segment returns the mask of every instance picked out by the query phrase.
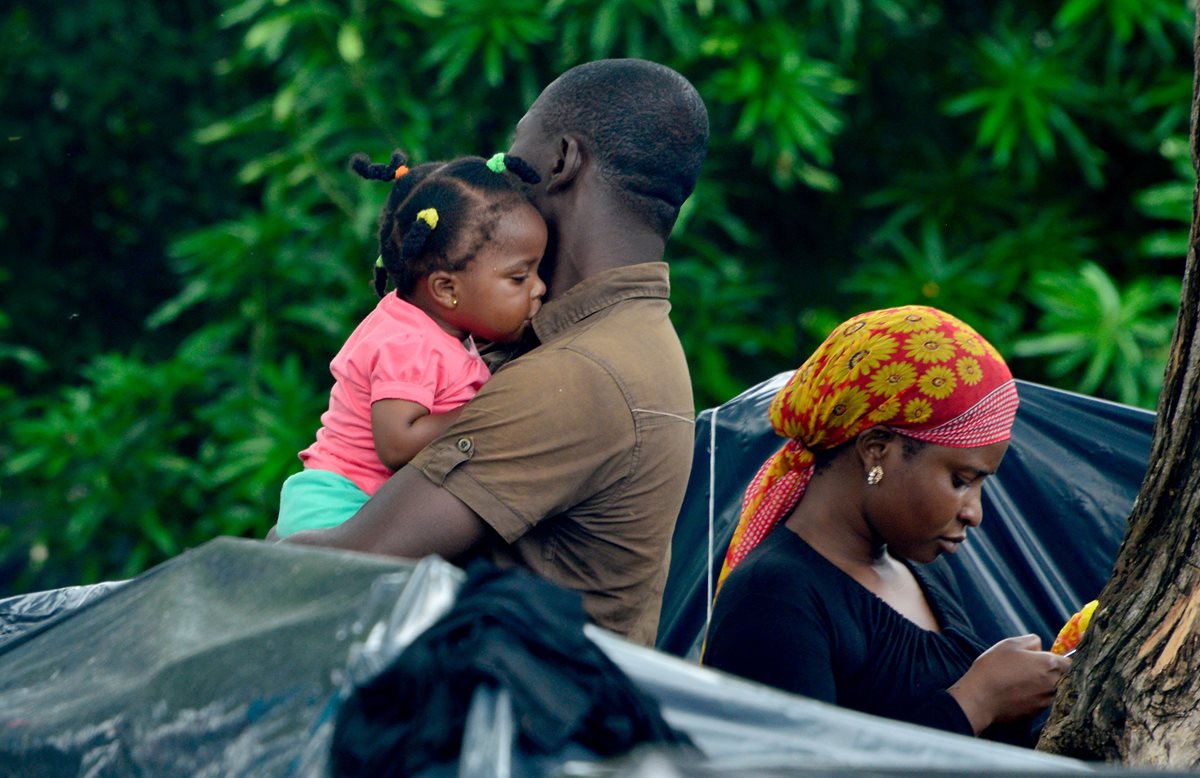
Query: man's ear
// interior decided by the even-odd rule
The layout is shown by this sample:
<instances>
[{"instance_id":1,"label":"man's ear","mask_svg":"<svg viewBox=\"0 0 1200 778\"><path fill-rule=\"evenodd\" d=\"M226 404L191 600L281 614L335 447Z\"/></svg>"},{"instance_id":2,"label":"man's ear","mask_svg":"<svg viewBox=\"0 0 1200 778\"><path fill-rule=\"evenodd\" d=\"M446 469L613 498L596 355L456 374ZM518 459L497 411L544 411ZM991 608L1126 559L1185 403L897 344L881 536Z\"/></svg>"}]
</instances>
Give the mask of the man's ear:
<instances>
[{"instance_id":1,"label":"man's ear","mask_svg":"<svg viewBox=\"0 0 1200 778\"><path fill-rule=\"evenodd\" d=\"M547 182L546 191L552 193L568 188L581 173L584 162L583 150L577 137L569 133L560 137L557 144L556 153Z\"/></svg>"},{"instance_id":2,"label":"man's ear","mask_svg":"<svg viewBox=\"0 0 1200 778\"><path fill-rule=\"evenodd\" d=\"M426 287L430 296L437 305L450 309L457 307L458 302L456 288L456 280L454 274L441 270L436 270L428 275L425 280Z\"/></svg>"}]
</instances>

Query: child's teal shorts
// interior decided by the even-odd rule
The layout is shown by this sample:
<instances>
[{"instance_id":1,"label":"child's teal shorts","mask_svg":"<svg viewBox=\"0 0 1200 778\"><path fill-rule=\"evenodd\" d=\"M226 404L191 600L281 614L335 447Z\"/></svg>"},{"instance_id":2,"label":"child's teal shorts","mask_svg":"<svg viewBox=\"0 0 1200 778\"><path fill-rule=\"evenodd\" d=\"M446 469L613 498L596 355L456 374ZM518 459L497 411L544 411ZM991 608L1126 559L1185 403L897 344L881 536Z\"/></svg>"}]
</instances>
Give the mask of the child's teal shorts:
<instances>
[{"instance_id":1,"label":"child's teal shorts","mask_svg":"<svg viewBox=\"0 0 1200 778\"><path fill-rule=\"evenodd\" d=\"M281 489L280 506L276 529L277 535L282 538L302 530L327 528L340 525L353 516L368 499L368 495L346 477L330 471L315 469L305 469L286 479Z\"/></svg>"}]
</instances>

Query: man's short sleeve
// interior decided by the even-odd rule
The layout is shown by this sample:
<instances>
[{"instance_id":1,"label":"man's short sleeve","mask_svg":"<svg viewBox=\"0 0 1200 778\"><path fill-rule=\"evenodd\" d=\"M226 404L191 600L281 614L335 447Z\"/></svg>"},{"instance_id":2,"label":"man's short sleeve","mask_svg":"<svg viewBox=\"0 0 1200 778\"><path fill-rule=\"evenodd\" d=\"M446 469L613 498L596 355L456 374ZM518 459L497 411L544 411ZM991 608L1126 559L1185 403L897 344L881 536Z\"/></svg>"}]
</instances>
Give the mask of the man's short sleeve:
<instances>
[{"instance_id":1,"label":"man's short sleeve","mask_svg":"<svg viewBox=\"0 0 1200 778\"><path fill-rule=\"evenodd\" d=\"M466 407L454 425L413 459L411 465L469 506L507 542L514 542L545 517L555 516L585 500L620 488L629 476L637 451L633 418L626 395L609 370L590 357L566 348L525 355L498 372Z\"/></svg>"}]
</instances>

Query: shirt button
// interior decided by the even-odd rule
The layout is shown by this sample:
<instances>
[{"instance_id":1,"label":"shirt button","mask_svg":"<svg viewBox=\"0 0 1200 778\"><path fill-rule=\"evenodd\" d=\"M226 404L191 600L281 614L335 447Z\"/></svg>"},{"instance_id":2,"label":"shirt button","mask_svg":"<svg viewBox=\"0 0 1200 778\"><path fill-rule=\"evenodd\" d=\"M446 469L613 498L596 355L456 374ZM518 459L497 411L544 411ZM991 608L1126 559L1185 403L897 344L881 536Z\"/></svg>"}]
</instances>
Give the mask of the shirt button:
<instances>
[{"instance_id":1,"label":"shirt button","mask_svg":"<svg viewBox=\"0 0 1200 778\"><path fill-rule=\"evenodd\" d=\"M470 438L464 437L458 439L456 445L459 451L465 453L469 452L472 448L473 444Z\"/></svg>"}]
</instances>

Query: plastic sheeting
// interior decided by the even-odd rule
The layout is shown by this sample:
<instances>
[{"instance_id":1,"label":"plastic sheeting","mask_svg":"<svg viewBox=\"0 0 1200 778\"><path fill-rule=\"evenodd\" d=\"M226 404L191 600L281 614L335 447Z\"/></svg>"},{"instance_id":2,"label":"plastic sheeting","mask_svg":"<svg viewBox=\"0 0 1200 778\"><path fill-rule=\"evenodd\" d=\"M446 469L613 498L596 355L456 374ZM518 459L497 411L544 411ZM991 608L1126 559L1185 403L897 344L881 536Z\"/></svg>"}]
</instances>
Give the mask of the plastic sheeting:
<instances>
[{"instance_id":1,"label":"plastic sheeting","mask_svg":"<svg viewBox=\"0 0 1200 778\"><path fill-rule=\"evenodd\" d=\"M63 613L79 609L124 585L125 580L91 585L69 587L0 599L0 645L5 642Z\"/></svg>"},{"instance_id":2,"label":"plastic sheeting","mask_svg":"<svg viewBox=\"0 0 1200 778\"><path fill-rule=\"evenodd\" d=\"M984 522L950 561L979 634L990 642L1025 632L1040 634L1047 646L1069 615L1097 595L1107 580L1147 466L1154 415L1149 412L1018 380L1021 403L1008 452L998 472L984 484ZM766 413L772 398L791 374L785 372L698 416L693 470L672 543L672 560L658 636L658 648L680 656L697 657L709 614L713 585L738 518L745 488L761 464L784 442L770 428Z\"/></svg>"},{"instance_id":3,"label":"plastic sheeting","mask_svg":"<svg viewBox=\"0 0 1200 778\"><path fill-rule=\"evenodd\" d=\"M302 549L276 549L259 542L222 539L170 561L81 607L24 632L0 646L0 768L24 776L119 775L264 775L285 773L307 740L308 733L346 669L354 622L372 582L389 572L411 575L411 566L395 560L353 558Z\"/></svg>"},{"instance_id":4,"label":"plastic sheeting","mask_svg":"<svg viewBox=\"0 0 1200 778\"><path fill-rule=\"evenodd\" d=\"M336 712L350 690L398 658L405 647L452 605L463 574L435 557L417 564L333 551L221 538L161 566L81 608L67 611L0 646L0 773L25 776L110 775L268 776L329 774L329 745ZM822 767L831 770L1000 770L1054 774L1088 770L1082 763L854 713L746 682L628 642L591 626L586 633L644 691L657 700L668 723L689 735L701 751L703 768L717 774ZM503 695L483 693L468 718L457 774L466 778L579 773L588 769L575 752L527 765L513 746L511 712Z\"/></svg>"}]
</instances>

